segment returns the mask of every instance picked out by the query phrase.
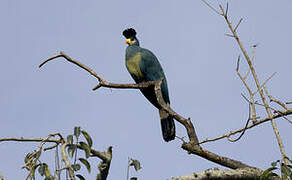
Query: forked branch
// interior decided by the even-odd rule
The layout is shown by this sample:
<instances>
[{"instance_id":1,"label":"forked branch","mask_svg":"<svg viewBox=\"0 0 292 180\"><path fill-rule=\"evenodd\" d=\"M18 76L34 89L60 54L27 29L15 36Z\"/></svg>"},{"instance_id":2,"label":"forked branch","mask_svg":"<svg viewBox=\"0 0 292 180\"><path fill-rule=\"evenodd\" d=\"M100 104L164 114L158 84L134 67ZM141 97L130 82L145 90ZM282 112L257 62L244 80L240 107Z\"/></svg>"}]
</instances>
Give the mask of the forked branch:
<instances>
[{"instance_id":1,"label":"forked branch","mask_svg":"<svg viewBox=\"0 0 292 180\"><path fill-rule=\"evenodd\" d=\"M78 66L87 71L92 75L98 79L99 83L95 89L102 87L111 88L117 88L124 89L122 88L138 89L145 88L153 86L156 94L157 100L160 106L165 110L172 116L180 123L185 127L189 138L189 143L184 142L181 147L189 153L197 155L216 163L233 169L247 167L252 167L245 164L235 160L225 157L223 157L208 151L199 146L199 143L195 129L190 119L185 118L174 111L174 110L167 106L162 97L161 87L162 79L155 81L151 81L138 84L122 84L110 83L106 81L99 75L90 68L71 58L64 53L62 51L59 55L51 57L43 62L40 67L49 61L50 61L59 57L63 57L70 62Z\"/></svg>"}]
</instances>

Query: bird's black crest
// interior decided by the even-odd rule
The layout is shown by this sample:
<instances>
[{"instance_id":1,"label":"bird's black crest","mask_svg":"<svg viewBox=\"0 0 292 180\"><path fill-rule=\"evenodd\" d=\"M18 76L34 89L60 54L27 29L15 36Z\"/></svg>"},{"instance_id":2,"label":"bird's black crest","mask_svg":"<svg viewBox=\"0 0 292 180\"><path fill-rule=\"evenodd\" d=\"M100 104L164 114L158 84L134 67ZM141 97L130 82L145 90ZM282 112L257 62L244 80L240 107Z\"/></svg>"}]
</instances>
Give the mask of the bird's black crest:
<instances>
[{"instance_id":1,"label":"bird's black crest","mask_svg":"<svg viewBox=\"0 0 292 180\"><path fill-rule=\"evenodd\" d=\"M123 35L128 39L129 38L137 36L136 35L136 31L132 28L127 28L129 29L125 29L123 32Z\"/></svg>"}]
</instances>

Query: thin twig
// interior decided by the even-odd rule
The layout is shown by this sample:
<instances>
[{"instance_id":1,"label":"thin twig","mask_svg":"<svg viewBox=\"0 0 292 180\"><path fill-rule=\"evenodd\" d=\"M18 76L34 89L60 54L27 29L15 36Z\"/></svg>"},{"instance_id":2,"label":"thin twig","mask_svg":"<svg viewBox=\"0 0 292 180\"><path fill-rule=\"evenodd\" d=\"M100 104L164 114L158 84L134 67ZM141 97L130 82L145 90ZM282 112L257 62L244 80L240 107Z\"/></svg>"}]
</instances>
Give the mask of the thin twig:
<instances>
[{"instance_id":1,"label":"thin twig","mask_svg":"<svg viewBox=\"0 0 292 180\"><path fill-rule=\"evenodd\" d=\"M238 23L234 29L235 33L236 31L243 19L244 18L241 18Z\"/></svg>"},{"instance_id":2,"label":"thin twig","mask_svg":"<svg viewBox=\"0 0 292 180\"><path fill-rule=\"evenodd\" d=\"M269 98L271 102L274 102L278 104L284 108L286 111L288 108L285 104L271 96L268 92L266 86L263 86L264 90L266 94Z\"/></svg>"},{"instance_id":3,"label":"thin twig","mask_svg":"<svg viewBox=\"0 0 292 180\"><path fill-rule=\"evenodd\" d=\"M235 142L239 140L240 138L241 140L241 138L244 134L248 125L250 120L251 120L251 105L249 102L249 117L247 121L244 129L238 138L234 139L231 139L230 136L227 137L228 141L233 142Z\"/></svg>"},{"instance_id":4,"label":"thin twig","mask_svg":"<svg viewBox=\"0 0 292 180\"><path fill-rule=\"evenodd\" d=\"M253 64L255 57L256 53L256 49L257 45L253 45L252 48L252 56L251 61ZM243 77L245 79L246 79L250 72L250 68L248 66L248 69L246 73Z\"/></svg>"},{"instance_id":5,"label":"thin twig","mask_svg":"<svg viewBox=\"0 0 292 180\"><path fill-rule=\"evenodd\" d=\"M263 88L268 81L277 73L275 71L270 77L266 79L262 85L261 84L260 88L257 89L253 94L255 95L259 90Z\"/></svg>"},{"instance_id":6,"label":"thin twig","mask_svg":"<svg viewBox=\"0 0 292 180\"><path fill-rule=\"evenodd\" d=\"M219 15L223 15L208 3L204 0L201 1L204 3L216 13Z\"/></svg>"},{"instance_id":7,"label":"thin twig","mask_svg":"<svg viewBox=\"0 0 292 180\"><path fill-rule=\"evenodd\" d=\"M284 116L286 115L281 114L282 112L276 109L269 106L269 110L270 109L274 111L274 113L278 114L283 115L282 118L286 120L290 123L292 123L291 119L290 121L287 117ZM265 105L257 102L255 102L255 104L261 106L265 107Z\"/></svg>"},{"instance_id":8,"label":"thin twig","mask_svg":"<svg viewBox=\"0 0 292 180\"><path fill-rule=\"evenodd\" d=\"M254 102L254 95L251 90L246 81L242 76L239 71L240 56L238 56L238 58L236 70L237 74L240 78L247 90L248 90L250 98L250 102L252 109L252 119L253 123L256 123L256 110Z\"/></svg>"},{"instance_id":9,"label":"thin twig","mask_svg":"<svg viewBox=\"0 0 292 180\"><path fill-rule=\"evenodd\" d=\"M225 33L226 36L234 38L234 36L230 34Z\"/></svg>"},{"instance_id":10,"label":"thin twig","mask_svg":"<svg viewBox=\"0 0 292 180\"><path fill-rule=\"evenodd\" d=\"M278 114L273 115L272 118L267 117L259 120L254 124L250 125L245 128L243 128L235 130L232 131L223 135L213 138L208 138L200 142L199 144L201 144L209 142L216 141L221 139L226 138L229 136L234 135L243 131L246 129L249 129L266 122L271 121L271 119L275 119L274 120L283 116L291 115L292 113L292 109L289 109L285 111L280 111L280 113Z\"/></svg>"}]
</instances>

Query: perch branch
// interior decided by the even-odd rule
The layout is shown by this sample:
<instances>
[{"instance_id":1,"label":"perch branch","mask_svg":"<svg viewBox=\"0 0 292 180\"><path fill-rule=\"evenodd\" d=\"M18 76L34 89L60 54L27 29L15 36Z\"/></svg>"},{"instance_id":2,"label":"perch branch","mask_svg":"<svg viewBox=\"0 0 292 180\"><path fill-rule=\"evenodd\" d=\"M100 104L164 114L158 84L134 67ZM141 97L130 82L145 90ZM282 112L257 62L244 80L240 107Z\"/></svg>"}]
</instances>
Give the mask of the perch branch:
<instances>
[{"instance_id":1,"label":"perch branch","mask_svg":"<svg viewBox=\"0 0 292 180\"><path fill-rule=\"evenodd\" d=\"M65 58L68 61L72 63L85 70L98 79L99 83L99 84L94 87L93 90L96 90L101 87L106 87L122 89L124 88L127 89L140 89L148 87L155 84L155 82L153 81L137 84L122 84L110 83L106 81L99 75L97 73L87 66L73 59L67 55L63 52L60 52L60 54L52 57L42 62L39 66L39 68L40 68L48 62L58 58L61 57Z\"/></svg>"},{"instance_id":2,"label":"perch branch","mask_svg":"<svg viewBox=\"0 0 292 180\"><path fill-rule=\"evenodd\" d=\"M88 67L73 59L66 55L65 53L61 52L60 55L54 56L48 59L41 64L40 67L49 61L59 57L63 57L70 62L78 66L87 71L99 80L98 87L119 88L123 89L124 88L138 89L145 88L152 86L154 86L155 93L157 98L158 104L180 123L185 127L189 138L190 142L182 144L182 148L188 151L189 153L198 155L204 158L222 165L228 167L232 168L251 167L238 161L217 155L206 150L199 146L199 142L193 125L190 118L186 119L174 111L174 110L167 106L162 97L161 86L162 78L156 81L151 81L138 84L118 84L110 83L106 82L103 78Z\"/></svg>"}]
</instances>

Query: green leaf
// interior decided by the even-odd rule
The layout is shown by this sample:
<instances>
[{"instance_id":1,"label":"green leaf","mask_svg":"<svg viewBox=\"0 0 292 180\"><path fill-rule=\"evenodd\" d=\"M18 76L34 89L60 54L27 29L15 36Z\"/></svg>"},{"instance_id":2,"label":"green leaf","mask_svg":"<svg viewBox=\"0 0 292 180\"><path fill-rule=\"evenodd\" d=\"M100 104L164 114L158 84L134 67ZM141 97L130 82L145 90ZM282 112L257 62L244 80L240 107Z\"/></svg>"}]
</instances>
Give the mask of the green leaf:
<instances>
[{"instance_id":1,"label":"green leaf","mask_svg":"<svg viewBox=\"0 0 292 180\"><path fill-rule=\"evenodd\" d=\"M44 176L46 173L47 168L48 170L48 165L46 163L42 163L42 165L41 163L38 169L38 171L41 176Z\"/></svg>"},{"instance_id":2,"label":"green leaf","mask_svg":"<svg viewBox=\"0 0 292 180\"><path fill-rule=\"evenodd\" d=\"M76 176L81 180L85 180L85 179L82 175L78 174Z\"/></svg>"},{"instance_id":3,"label":"green leaf","mask_svg":"<svg viewBox=\"0 0 292 180\"><path fill-rule=\"evenodd\" d=\"M87 160L83 158L79 158L80 162L85 165L89 173L91 172L91 168L90 164Z\"/></svg>"},{"instance_id":4,"label":"green leaf","mask_svg":"<svg viewBox=\"0 0 292 180\"><path fill-rule=\"evenodd\" d=\"M72 158L76 150L76 145L70 144L69 146L68 144L67 152L68 150L69 157L71 157Z\"/></svg>"},{"instance_id":5,"label":"green leaf","mask_svg":"<svg viewBox=\"0 0 292 180\"><path fill-rule=\"evenodd\" d=\"M73 135L68 135L67 138L67 143L69 144L73 144Z\"/></svg>"},{"instance_id":6,"label":"green leaf","mask_svg":"<svg viewBox=\"0 0 292 180\"><path fill-rule=\"evenodd\" d=\"M281 166L281 170L284 175L291 176L292 174L292 172L289 167L288 167L283 163Z\"/></svg>"},{"instance_id":7,"label":"green leaf","mask_svg":"<svg viewBox=\"0 0 292 180\"><path fill-rule=\"evenodd\" d=\"M74 127L74 134L77 139L79 138L80 134L80 127Z\"/></svg>"},{"instance_id":8,"label":"green leaf","mask_svg":"<svg viewBox=\"0 0 292 180\"><path fill-rule=\"evenodd\" d=\"M81 131L87 142L90 148L91 146L92 148L92 140L90 136L86 131L83 130Z\"/></svg>"},{"instance_id":9,"label":"green leaf","mask_svg":"<svg viewBox=\"0 0 292 180\"><path fill-rule=\"evenodd\" d=\"M34 180L35 178L35 173L36 167L39 165L35 166L34 166L31 171L31 175Z\"/></svg>"},{"instance_id":10,"label":"green leaf","mask_svg":"<svg viewBox=\"0 0 292 180\"><path fill-rule=\"evenodd\" d=\"M273 162L271 164L272 167L276 167L277 165L277 161Z\"/></svg>"},{"instance_id":11,"label":"green leaf","mask_svg":"<svg viewBox=\"0 0 292 180\"><path fill-rule=\"evenodd\" d=\"M51 177L49 167L48 169L48 165L45 170L45 176L46 178L50 178Z\"/></svg>"},{"instance_id":12,"label":"green leaf","mask_svg":"<svg viewBox=\"0 0 292 180\"><path fill-rule=\"evenodd\" d=\"M276 167L273 167L266 169L262 174L260 177L260 180L264 180L273 175L274 173L271 172L274 170L279 168Z\"/></svg>"},{"instance_id":13,"label":"green leaf","mask_svg":"<svg viewBox=\"0 0 292 180\"><path fill-rule=\"evenodd\" d=\"M84 142L80 142L81 149L82 148L85 152L85 154L86 158L89 158L90 154L90 147Z\"/></svg>"},{"instance_id":14,"label":"green leaf","mask_svg":"<svg viewBox=\"0 0 292 180\"><path fill-rule=\"evenodd\" d=\"M81 169L81 168L80 164L74 164L72 165L71 165L74 171L77 171Z\"/></svg>"},{"instance_id":15,"label":"green leaf","mask_svg":"<svg viewBox=\"0 0 292 180\"><path fill-rule=\"evenodd\" d=\"M130 166L134 166L135 170L137 171L141 169L142 168L140 162L138 160L132 159L131 158L132 162L131 161Z\"/></svg>"}]
</instances>

